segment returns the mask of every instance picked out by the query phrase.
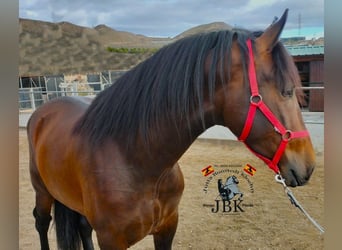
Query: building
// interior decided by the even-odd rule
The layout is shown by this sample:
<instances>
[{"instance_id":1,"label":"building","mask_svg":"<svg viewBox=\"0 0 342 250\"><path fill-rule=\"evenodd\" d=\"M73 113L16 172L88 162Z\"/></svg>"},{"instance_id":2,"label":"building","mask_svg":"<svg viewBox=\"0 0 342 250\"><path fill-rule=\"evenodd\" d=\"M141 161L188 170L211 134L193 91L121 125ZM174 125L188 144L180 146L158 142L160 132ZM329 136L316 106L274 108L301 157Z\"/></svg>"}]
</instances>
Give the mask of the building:
<instances>
[{"instance_id":1,"label":"building","mask_svg":"<svg viewBox=\"0 0 342 250\"><path fill-rule=\"evenodd\" d=\"M324 45L299 45L295 46L286 46L289 52L292 56L297 67L307 99L307 107L309 111L313 111L322 112L324 111Z\"/></svg>"}]
</instances>

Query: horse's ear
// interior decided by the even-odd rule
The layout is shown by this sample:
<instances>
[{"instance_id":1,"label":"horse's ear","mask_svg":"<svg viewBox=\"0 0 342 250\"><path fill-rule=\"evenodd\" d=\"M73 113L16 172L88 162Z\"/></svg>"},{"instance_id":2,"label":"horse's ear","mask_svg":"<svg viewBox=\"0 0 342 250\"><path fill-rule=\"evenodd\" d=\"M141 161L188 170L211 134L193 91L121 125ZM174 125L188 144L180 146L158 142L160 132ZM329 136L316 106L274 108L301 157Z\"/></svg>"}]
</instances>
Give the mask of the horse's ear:
<instances>
[{"instance_id":1,"label":"horse's ear","mask_svg":"<svg viewBox=\"0 0 342 250\"><path fill-rule=\"evenodd\" d=\"M259 50L263 52L271 52L278 41L287 19L288 14L288 10L287 8L281 17L281 18L270 25L264 32L261 36L256 39L256 43L257 45Z\"/></svg>"}]
</instances>

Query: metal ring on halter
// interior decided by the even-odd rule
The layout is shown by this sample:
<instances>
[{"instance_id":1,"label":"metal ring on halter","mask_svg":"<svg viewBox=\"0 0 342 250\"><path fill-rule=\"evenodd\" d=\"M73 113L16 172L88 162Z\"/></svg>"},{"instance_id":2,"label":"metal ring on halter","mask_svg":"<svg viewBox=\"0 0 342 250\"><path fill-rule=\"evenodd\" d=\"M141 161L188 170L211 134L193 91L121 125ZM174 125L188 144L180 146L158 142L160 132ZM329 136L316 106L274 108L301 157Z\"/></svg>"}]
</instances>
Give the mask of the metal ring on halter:
<instances>
[{"instance_id":1,"label":"metal ring on halter","mask_svg":"<svg viewBox=\"0 0 342 250\"><path fill-rule=\"evenodd\" d=\"M285 141L290 141L292 139L293 133L291 130L286 130L284 134L282 134L282 140Z\"/></svg>"},{"instance_id":2,"label":"metal ring on halter","mask_svg":"<svg viewBox=\"0 0 342 250\"><path fill-rule=\"evenodd\" d=\"M259 105L262 101L262 96L259 94L254 95L250 96L250 103L253 105Z\"/></svg>"}]
</instances>

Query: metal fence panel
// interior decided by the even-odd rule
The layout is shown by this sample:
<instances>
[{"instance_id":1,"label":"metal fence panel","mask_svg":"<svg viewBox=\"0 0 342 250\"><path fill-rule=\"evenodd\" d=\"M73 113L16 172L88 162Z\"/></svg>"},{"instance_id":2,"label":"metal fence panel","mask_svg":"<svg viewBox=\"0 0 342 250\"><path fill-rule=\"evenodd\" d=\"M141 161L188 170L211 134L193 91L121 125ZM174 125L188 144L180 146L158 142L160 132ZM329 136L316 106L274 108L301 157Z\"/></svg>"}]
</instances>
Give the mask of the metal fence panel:
<instances>
[{"instance_id":1,"label":"metal fence panel","mask_svg":"<svg viewBox=\"0 0 342 250\"><path fill-rule=\"evenodd\" d=\"M30 109L34 110L41 105L46 102L50 100L64 96L89 96L93 97L95 96L104 89L110 86L111 84L101 82L97 82L77 83L79 82L67 83L60 82L53 80L55 81L50 81L50 85L49 88L44 88L40 87L34 88L19 88L19 110L21 111ZM304 91L308 98L308 105L301 108L306 111L320 112L324 112L324 88L323 83L318 83L318 85L313 84L308 87L301 87Z\"/></svg>"}]
</instances>

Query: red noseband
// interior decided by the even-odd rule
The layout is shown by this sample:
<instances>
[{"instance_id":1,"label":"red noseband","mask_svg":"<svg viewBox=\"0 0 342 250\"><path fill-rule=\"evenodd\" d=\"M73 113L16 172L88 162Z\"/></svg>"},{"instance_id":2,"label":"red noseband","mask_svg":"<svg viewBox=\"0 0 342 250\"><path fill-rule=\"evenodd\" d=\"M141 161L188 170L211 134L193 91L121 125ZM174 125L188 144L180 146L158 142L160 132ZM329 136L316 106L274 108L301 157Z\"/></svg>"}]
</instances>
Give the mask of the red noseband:
<instances>
[{"instance_id":1,"label":"red noseband","mask_svg":"<svg viewBox=\"0 0 342 250\"><path fill-rule=\"evenodd\" d=\"M304 137L308 137L309 135L308 131L306 130L294 132L285 128L282 124L273 113L266 105L263 101L262 97L258 91L258 87L254 62L254 58L251 39L247 39L247 45L249 53L249 62L248 73L251 92L250 105L245 124L241 134L238 139L243 142L254 154L265 162L274 172L279 173L279 169L278 165L279 161L285 150L287 143L292 139ZM281 135L281 141L272 159L270 159L256 152L250 147L246 144L245 139L249 136L257 109L259 109L274 127L275 131Z\"/></svg>"}]
</instances>

